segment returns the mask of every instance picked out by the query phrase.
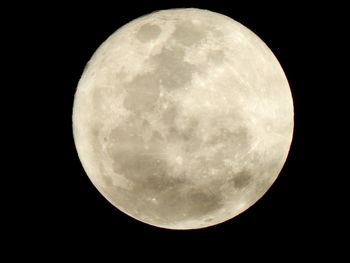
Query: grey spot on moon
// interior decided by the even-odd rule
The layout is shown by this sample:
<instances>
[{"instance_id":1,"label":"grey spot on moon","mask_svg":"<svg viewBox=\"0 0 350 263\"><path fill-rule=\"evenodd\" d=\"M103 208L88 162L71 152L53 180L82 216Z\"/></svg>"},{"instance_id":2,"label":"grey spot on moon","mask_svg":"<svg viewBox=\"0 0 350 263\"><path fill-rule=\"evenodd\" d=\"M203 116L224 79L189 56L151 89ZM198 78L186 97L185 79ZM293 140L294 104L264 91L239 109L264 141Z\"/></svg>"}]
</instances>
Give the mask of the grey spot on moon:
<instances>
[{"instance_id":1,"label":"grey spot on moon","mask_svg":"<svg viewBox=\"0 0 350 263\"><path fill-rule=\"evenodd\" d=\"M173 38L180 43L186 46L190 46L195 44L199 42L204 39L207 33L207 30L201 26L195 25L189 21L185 21L185 22L178 24L174 33L173 34Z\"/></svg>"},{"instance_id":2,"label":"grey spot on moon","mask_svg":"<svg viewBox=\"0 0 350 263\"><path fill-rule=\"evenodd\" d=\"M293 134L293 104L288 82L280 65L270 50L254 33L229 17L206 10L194 9L175 9L156 12L137 19L120 28L106 40L91 58L79 82L74 101L73 114L73 134L79 157L89 178L102 195L120 210L138 220L159 227L174 229L188 229L208 227L229 220L250 207L263 196L276 179L287 157Z\"/></svg>"},{"instance_id":3,"label":"grey spot on moon","mask_svg":"<svg viewBox=\"0 0 350 263\"><path fill-rule=\"evenodd\" d=\"M158 80L151 74L146 74L144 75L137 76L130 82L125 84L125 87L128 91L124 100L124 107L129 110L137 112L145 112L150 111L154 108L159 96L159 91Z\"/></svg>"},{"instance_id":4,"label":"grey spot on moon","mask_svg":"<svg viewBox=\"0 0 350 263\"><path fill-rule=\"evenodd\" d=\"M208 60L214 62L212 63L218 64L223 62L225 56L223 51L221 50L214 50L208 53Z\"/></svg>"},{"instance_id":5,"label":"grey spot on moon","mask_svg":"<svg viewBox=\"0 0 350 263\"><path fill-rule=\"evenodd\" d=\"M178 47L174 47L171 49L165 49L159 54L154 57L153 60L158 66L156 75L159 79L166 89L175 89L181 87L187 83L192 79L192 75L194 70L194 66L184 61L184 50Z\"/></svg>"},{"instance_id":6,"label":"grey spot on moon","mask_svg":"<svg viewBox=\"0 0 350 263\"><path fill-rule=\"evenodd\" d=\"M240 189L246 187L250 182L252 178L250 174L244 171L240 171L242 172L237 173L233 179L234 185L236 188Z\"/></svg>"},{"instance_id":7,"label":"grey spot on moon","mask_svg":"<svg viewBox=\"0 0 350 263\"><path fill-rule=\"evenodd\" d=\"M156 25L149 24L145 24L143 25L142 25L137 34L137 39L141 41L141 42L145 42L149 41L158 37L161 32L161 29Z\"/></svg>"}]
</instances>

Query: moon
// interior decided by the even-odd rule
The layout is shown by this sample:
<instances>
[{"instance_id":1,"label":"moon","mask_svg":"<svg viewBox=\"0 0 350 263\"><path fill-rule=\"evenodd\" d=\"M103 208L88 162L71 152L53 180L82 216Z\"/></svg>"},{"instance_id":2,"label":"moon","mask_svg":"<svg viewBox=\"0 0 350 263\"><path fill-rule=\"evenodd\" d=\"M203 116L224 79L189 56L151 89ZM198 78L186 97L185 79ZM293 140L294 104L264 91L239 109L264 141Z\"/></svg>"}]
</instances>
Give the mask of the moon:
<instances>
[{"instance_id":1,"label":"moon","mask_svg":"<svg viewBox=\"0 0 350 263\"><path fill-rule=\"evenodd\" d=\"M292 140L294 120L292 95L284 72L278 61L266 44L251 31L231 18L208 10L185 8L158 11L133 20L116 31L98 48L87 65L78 84L73 104L73 132L75 145L82 165L93 184L103 196L119 210L140 221L158 227L172 229L192 229L208 227L227 221L249 208L266 193L278 176L286 160Z\"/></svg>"}]
</instances>

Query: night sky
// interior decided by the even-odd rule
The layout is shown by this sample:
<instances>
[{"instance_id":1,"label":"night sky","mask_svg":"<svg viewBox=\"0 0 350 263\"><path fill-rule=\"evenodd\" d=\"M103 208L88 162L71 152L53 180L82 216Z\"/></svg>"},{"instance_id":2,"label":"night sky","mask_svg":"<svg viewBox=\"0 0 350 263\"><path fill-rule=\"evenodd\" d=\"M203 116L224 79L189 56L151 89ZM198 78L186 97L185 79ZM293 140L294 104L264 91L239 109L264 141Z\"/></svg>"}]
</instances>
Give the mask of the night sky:
<instances>
[{"instance_id":1,"label":"night sky","mask_svg":"<svg viewBox=\"0 0 350 263\"><path fill-rule=\"evenodd\" d=\"M340 112L342 105L335 102L340 94L334 95L337 85L326 76L334 69L328 61L338 49L328 46L329 36L337 34L336 26L324 21L328 19L337 23L333 17L343 19L339 12L342 8L318 4L308 6L282 1L272 6L257 6L253 3L239 4L234 1L128 1L124 3L103 4L99 1L93 4L74 5L70 4L27 4L8 8L14 15L7 20L10 39L6 44L17 50L18 57L11 67L22 72L21 76L11 79L19 89L13 92L23 95L15 102L24 107L19 128L12 134L20 136L21 158L25 156L24 161L13 165L15 181L20 195L8 193L6 205L10 208L9 218L11 233L7 239L10 246L26 247L33 246L28 255L41 255L41 249L53 256L61 256L78 251L78 247L83 246L82 253L87 255L94 252L112 256L115 260L129 249L133 250L132 256L138 255L139 251L148 251L140 256L150 259L163 253L167 254L166 262L175 255L186 261L185 255L211 255L219 262L219 255L235 262L240 257L248 260L257 256L261 259L277 258L282 262L290 258L300 259L302 255L322 255L346 229L336 229L341 217L333 198L339 193L334 188L335 181L328 178L337 178L337 184L343 180L340 171L328 164L336 158L332 149L333 144L329 137L340 117L325 109L332 108ZM294 101L295 121L294 136L288 158L280 175L267 193L253 206L235 218L224 223L208 228L186 231L175 231L158 228L137 221L119 211L103 197L91 183L83 169L74 146L71 115L75 90L86 63L94 52L105 39L122 25L142 15L158 10L178 7L194 7L207 9L227 15L249 28L267 44L282 65L289 82ZM280 257L277 251L285 256Z\"/></svg>"}]
</instances>

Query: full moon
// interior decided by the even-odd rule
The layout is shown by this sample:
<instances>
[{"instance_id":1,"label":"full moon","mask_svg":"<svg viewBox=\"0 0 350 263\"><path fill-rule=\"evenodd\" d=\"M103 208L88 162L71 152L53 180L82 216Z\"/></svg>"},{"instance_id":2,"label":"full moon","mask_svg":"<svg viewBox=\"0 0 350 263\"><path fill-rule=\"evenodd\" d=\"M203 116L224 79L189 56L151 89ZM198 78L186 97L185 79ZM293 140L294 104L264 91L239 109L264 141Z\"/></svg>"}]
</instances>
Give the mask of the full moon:
<instances>
[{"instance_id":1,"label":"full moon","mask_svg":"<svg viewBox=\"0 0 350 263\"><path fill-rule=\"evenodd\" d=\"M78 84L73 107L73 135L78 154L84 169L93 184L106 199L121 211L142 222L159 227L173 229L195 229L215 225L231 219L250 207L265 194L276 179L286 161L293 134L293 102L287 79L277 59L262 40L246 27L227 16L206 10L188 8L158 11L133 20L116 31L98 48L88 63Z\"/></svg>"}]
</instances>

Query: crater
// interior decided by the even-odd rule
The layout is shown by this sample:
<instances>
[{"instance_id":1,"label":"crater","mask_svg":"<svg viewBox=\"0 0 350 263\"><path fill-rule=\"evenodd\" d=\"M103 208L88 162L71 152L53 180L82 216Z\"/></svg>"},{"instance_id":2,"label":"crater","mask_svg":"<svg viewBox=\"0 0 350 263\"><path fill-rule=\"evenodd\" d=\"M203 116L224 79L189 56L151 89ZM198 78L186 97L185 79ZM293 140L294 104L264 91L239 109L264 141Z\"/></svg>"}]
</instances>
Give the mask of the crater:
<instances>
[{"instance_id":1,"label":"crater","mask_svg":"<svg viewBox=\"0 0 350 263\"><path fill-rule=\"evenodd\" d=\"M145 214L158 217L166 222L170 220L188 220L189 218L193 218L197 219L205 216L222 207L222 198L200 189L187 189L189 182L184 179L178 178L172 178L166 175L162 177L149 177L147 181L143 185L139 185L137 189L133 189L137 191L137 195L142 201L141 206ZM151 202L146 199L150 196L154 196L157 202Z\"/></svg>"},{"instance_id":2,"label":"crater","mask_svg":"<svg viewBox=\"0 0 350 263\"><path fill-rule=\"evenodd\" d=\"M124 174L127 179L132 180L135 184L139 184L147 187L144 183L146 178L154 177L161 178L162 170L161 164L151 155L143 152L139 152L136 150L132 151L115 151L112 156L113 158L113 165L114 171Z\"/></svg>"},{"instance_id":3,"label":"crater","mask_svg":"<svg viewBox=\"0 0 350 263\"><path fill-rule=\"evenodd\" d=\"M148 42L155 39L159 36L161 32L161 28L159 26L152 24L146 24L141 26L136 35L137 39L143 43Z\"/></svg>"},{"instance_id":4,"label":"crater","mask_svg":"<svg viewBox=\"0 0 350 263\"><path fill-rule=\"evenodd\" d=\"M237 173L232 180L234 184L235 188L240 189L244 188L245 187L249 184L252 179L252 175L248 172L244 171Z\"/></svg>"},{"instance_id":5,"label":"crater","mask_svg":"<svg viewBox=\"0 0 350 263\"><path fill-rule=\"evenodd\" d=\"M208 53L208 57L209 61L213 62L215 64L219 64L223 62L225 57L224 51L220 50L214 50L209 52Z\"/></svg>"},{"instance_id":6,"label":"crater","mask_svg":"<svg viewBox=\"0 0 350 263\"><path fill-rule=\"evenodd\" d=\"M127 130L126 128L122 127L116 127L111 130L111 131L108 138L111 142L110 146L114 146L114 143L118 144L119 148L123 146L125 147L129 145L132 146L132 144L136 144L137 143L142 145L143 141L142 137L138 135L136 130L134 131Z\"/></svg>"},{"instance_id":7,"label":"crater","mask_svg":"<svg viewBox=\"0 0 350 263\"><path fill-rule=\"evenodd\" d=\"M185 22L177 26L173 34L173 37L179 42L186 46L190 46L200 42L202 40L206 37L207 33L207 29L204 29L199 25L194 24L190 21Z\"/></svg>"},{"instance_id":8,"label":"crater","mask_svg":"<svg viewBox=\"0 0 350 263\"><path fill-rule=\"evenodd\" d=\"M173 123L172 124L168 130L166 134L166 139L168 142L172 142L176 144L180 144L183 145L183 150L186 152L191 153L199 148L202 143L202 140L201 136L198 136L197 131L199 128L199 121L194 118L190 118L190 119L186 121L182 119L179 120L179 123L183 125L182 127Z\"/></svg>"},{"instance_id":9,"label":"crater","mask_svg":"<svg viewBox=\"0 0 350 263\"><path fill-rule=\"evenodd\" d=\"M111 178L109 176L102 174L101 177L102 175L102 179L105 184L105 185L109 186L113 184L113 182Z\"/></svg>"},{"instance_id":10,"label":"crater","mask_svg":"<svg viewBox=\"0 0 350 263\"><path fill-rule=\"evenodd\" d=\"M193 66L185 61L184 60L184 51L182 48L175 47L172 49L164 48L161 53L153 57L153 61L157 66L157 70L156 70L158 77L160 80L162 85L169 90L173 90L181 87L190 82L192 78L192 73L196 70Z\"/></svg>"},{"instance_id":11,"label":"crater","mask_svg":"<svg viewBox=\"0 0 350 263\"><path fill-rule=\"evenodd\" d=\"M177 113L177 111L175 107L174 106L170 106L172 107L169 107L165 110L163 112L161 117L163 122L166 124L173 124L175 120Z\"/></svg>"},{"instance_id":12,"label":"crater","mask_svg":"<svg viewBox=\"0 0 350 263\"><path fill-rule=\"evenodd\" d=\"M241 150L244 150L245 148L249 148L251 139L250 137L250 133L248 128L243 126L240 126L233 130L230 130L224 127L219 127L217 128L217 132L212 135L208 142L208 144L216 144L225 143L230 145L234 145L235 148L238 153L240 149Z\"/></svg>"},{"instance_id":13,"label":"crater","mask_svg":"<svg viewBox=\"0 0 350 263\"><path fill-rule=\"evenodd\" d=\"M164 169L158 169L158 172L152 174L145 177L145 181L143 183L142 187L149 190L153 193L158 194L167 190L172 189L179 188L183 187L186 183L185 179L181 177L173 177L169 176L165 170L165 167L161 167ZM160 164L158 163L159 166L162 166L163 163Z\"/></svg>"},{"instance_id":14,"label":"crater","mask_svg":"<svg viewBox=\"0 0 350 263\"><path fill-rule=\"evenodd\" d=\"M164 161L159 159L159 143L152 144L148 144L149 147L145 148L145 142L142 136L138 135L138 130L133 131L121 127L113 129L110 135L110 142L107 149L109 155L113 162L113 168L114 172L124 175L126 179L131 180L136 185L140 184L140 187L151 188L150 186L156 184L155 179L152 184L148 183L148 178L157 178L160 182L165 172L165 166ZM156 133L153 133L156 137Z\"/></svg>"},{"instance_id":15,"label":"crater","mask_svg":"<svg viewBox=\"0 0 350 263\"><path fill-rule=\"evenodd\" d=\"M126 96L123 103L125 108L131 111L136 112L148 112L154 110L155 104L159 97L160 92L159 87L159 81L157 77L151 73L147 74L141 75L136 77L129 83L125 84L126 92Z\"/></svg>"},{"instance_id":16,"label":"crater","mask_svg":"<svg viewBox=\"0 0 350 263\"><path fill-rule=\"evenodd\" d=\"M184 120L183 119L179 121L177 125L173 125L169 130L167 136L167 140L172 141L182 141L187 143L192 141L198 139L197 133L198 125L199 127L199 122L196 118L191 118L187 120L188 121Z\"/></svg>"},{"instance_id":17,"label":"crater","mask_svg":"<svg viewBox=\"0 0 350 263\"><path fill-rule=\"evenodd\" d=\"M196 189L191 191L187 193L188 211L188 215L194 217L200 216L204 216L218 209L222 206L222 200L221 196L213 194L213 193L199 189Z\"/></svg>"},{"instance_id":18,"label":"crater","mask_svg":"<svg viewBox=\"0 0 350 263\"><path fill-rule=\"evenodd\" d=\"M163 137L160 132L156 131L152 131L152 133L150 141L152 145L156 146L160 145L163 141Z\"/></svg>"}]
</instances>

